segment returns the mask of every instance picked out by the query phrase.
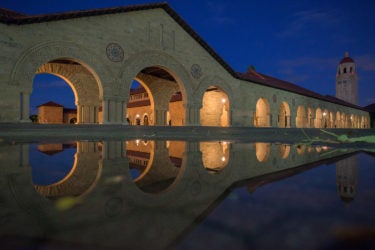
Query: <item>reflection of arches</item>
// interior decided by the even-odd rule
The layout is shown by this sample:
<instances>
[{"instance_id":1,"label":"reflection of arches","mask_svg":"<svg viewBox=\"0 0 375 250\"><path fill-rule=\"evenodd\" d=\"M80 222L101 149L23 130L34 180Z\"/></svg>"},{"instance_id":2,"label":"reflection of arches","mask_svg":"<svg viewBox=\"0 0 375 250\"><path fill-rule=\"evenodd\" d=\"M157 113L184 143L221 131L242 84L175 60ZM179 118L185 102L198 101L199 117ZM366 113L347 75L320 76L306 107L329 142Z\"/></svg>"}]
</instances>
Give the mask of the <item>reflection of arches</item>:
<instances>
[{"instance_id":1,"label":"reflection of arches","mask_svg":"<svg viewBox=\"0 0 375 250\"><path fill-rule=\"evenodd\" d=\"M286 159L289 155L290 151L290 145L286 144L281 144L280 147L280 154L282 159Z\"/></svg>"},{"instance_id":2,"label":"reflection of arches","mask_svg":"<svg viewBox=\"0 0 375 250\"><path fill-rule=\"evenodd\" d=\"M296 127L299 128L307 127L306 126L306 114L305 107L301 105L299 105L297 109L296 123Z\"/></svg>"},{"instance_id":3,"label":"reflection of arches","mask_svg":"<svg viewBox=\"0 0 375 250\"><path fill-rule=\"evenodd\" d=\"M229 144L226 142L201 142L200 145L200 150L202 153L202 161L205 168L207 170L211 173L215 173L220 171L227 166L227 165L229 161Z\"/></svg>"},{"instance_id":4,"label":"reflection of arches","mask_svg":"<svg viewBox=\"0 0 375 250\"><path fill-rule=\"evenodd\" d=\"M182 159L185 149L185 142L170 141L168 145L163 141L153 141L150 143L139 143L139 140L127 142L127 157L129 158L131 173L137 170L136 177L133 173L134 182L138 188L147 193L159 193L168 189L175 181L178 175L181 173L180 168L182 163Z\"/></svg>"},{"instance_id":5,"label":"reflection of arches","mask_svg":"<svg viewBox=\"0 0 375 250\"><path fill-rule=\"evenodd\" d=\"M298 154L300 155L304 153L306 149L306 145L300 144L302 145L297 145L296 149Z\"/></svg>"},{"instance_id":6,"label":"reflection of arches","mask_svg":"<svg viewBox=\"0 0 375 250\"><path fill-rule=\"evenodd\" d=\"M256 107L256 111L254 117L254 126L259 127L270 127L270 106L266 98L260 98L257 102Z\"/></svg>"},{"instance_id":7,"label":"reflection of arches","mask_svg":"<svg viewBox=\"0 0 375 250\"><path fill-rule=\"evenodd\" d=\"M200 120L202 126L219 126L226 127L230 125L230 120L229 115L230 111L229 108L230 108L228 95L221 89L214 86L210 86L205 92L203 96L202 107L200 111Z\"/></svg>"},{"instance_id":8,"label":"reflection of arches","mask_svg":"<svg viewBox=\"0 0 375 250\"><path fill-rule=\"evenodd\" d=\"M81 196L86 194L92 190L95 186L101 174L100 153L97 147L97 143L93 142L77 142L77 151L74 157L74 162L73 166L67 175L62 179L54 183L46 185L35 184L34 186L38 193L44 196L52 198L60 197L65 196Z\"/></svg>"},{"instance_id":9,"label":"reflection of arches","mask_svg":"<svg viewBox=\"0 0 375 250\"><path fill-rule=\"evenodd\" d=\"M267 161L270 154L270 143L255 143L255 146L256 156L259 162L265 162Z\"/></svg>"},{"instance_id":10,"label":"reflection of arches","mask_svg":"<svg viewBox=\"0 0 375 250\"><path fill-rule=\"evenodd\" d=\"M286 102L282 102L280 105L278 115L278 127L286 128L290 127L290 110L289 106Z\"/></svg>"}]
</instances>

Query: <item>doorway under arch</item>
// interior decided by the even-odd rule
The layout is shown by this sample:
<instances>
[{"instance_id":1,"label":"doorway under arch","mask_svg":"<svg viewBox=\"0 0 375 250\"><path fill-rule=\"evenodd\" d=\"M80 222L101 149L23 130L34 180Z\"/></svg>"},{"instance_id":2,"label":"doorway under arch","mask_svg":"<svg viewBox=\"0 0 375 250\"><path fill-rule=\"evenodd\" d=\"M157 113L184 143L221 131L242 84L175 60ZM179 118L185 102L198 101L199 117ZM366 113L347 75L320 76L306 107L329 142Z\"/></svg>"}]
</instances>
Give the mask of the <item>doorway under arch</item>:
<instances>
[{"instance_id":1,"label":"doorway under arch","mask_svg":"<svg viewBox=\"0 0 375 250\"><path fill-rule=\"evenodd\" d=\"M254 126L257 127L270 127L270 107L269 103L266 98L259 98L256 104L256 110L254 116Z\"/></svg>"},{"instance_id":2,"label":"doorway under arch","mask_svg":"<svg viewBox=\"0 0 375 250\"><path fill-rule=\"evenodd\" d=\"M282 102L280 105L278 115L278 127L285 128L290 128L290 110L289 106L287 102Z\"/></svg>"},{"instance_id":3,"label":"doorway under arch","mask_svg":"<svg viewBox=\"0 0 375 250\"><path fill-rule=\"evenodd\" d=\"M210 86L205 92L203 96L202 107L200 111L200 122L202 126L215 126L226 127L230 126L230 105L228 96L222 89L215 86Z\"/></svg>"},{"instance_id":4,"label":"doorway under arch","mask_svg":"<svg viewBox=\"0 0 375 250\"><path fill-rule=\"evenodd\" d=\"M172 126L185 124L185 113L184 102L182 93L181 84L177 77L170 71L160 66L151 66L143 69L134 77L130 92L130 99L126 106L126 116L130 121L137 120L138 116L141 120L142 125L156 125L161 126L172 125ZM147 117L143 114L147 114Z\"/></svg>"}]
</instances>

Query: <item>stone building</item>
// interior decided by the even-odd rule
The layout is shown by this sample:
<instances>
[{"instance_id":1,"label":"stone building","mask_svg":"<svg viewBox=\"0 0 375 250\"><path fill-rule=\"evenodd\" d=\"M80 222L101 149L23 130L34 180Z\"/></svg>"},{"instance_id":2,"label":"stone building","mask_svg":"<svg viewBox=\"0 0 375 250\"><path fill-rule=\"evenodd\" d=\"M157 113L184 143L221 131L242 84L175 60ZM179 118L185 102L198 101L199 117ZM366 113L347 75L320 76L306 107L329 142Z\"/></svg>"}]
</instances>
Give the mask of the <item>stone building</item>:
<instances>
[{"instance_id":1,"label":"stone building","mask_svg":"<svg viewBox=\"0 0 375 250\"><path fill-rule=\"evenodd\" d=\"M42 104L38 106L38 123L43 124L72 124L76 123L77 119L77 110L75 109L63 108L65 107L57 103L50 101L49 102Z\"/></svg>"},{"instance_id":2,"label":"stone building","mask_svg":"<svg viewBox=\"0 0 375 250\"><path fill-rule=\"evenodd\" d=\"M33 79L36 74L47 73L59 76L67 82L74 92L77 109L77 123L124 124L143 124L164 126L173 125L272 127L293 127L368 128L370 124L369 111L342 98L322 95L288 82L251 70L243 73L236 72L167 4L161 3L53 14L30 16L9 10L0 9L0 54L0 85L3 90L0 94L0 122L29 122L29 97L33 90ZM151 111L139 111L139 117L133 117L135 105L130 90L134 80L138 81L147 93ZM179 96L181 100L170 102Z\"/></svg>"}]
</instances>

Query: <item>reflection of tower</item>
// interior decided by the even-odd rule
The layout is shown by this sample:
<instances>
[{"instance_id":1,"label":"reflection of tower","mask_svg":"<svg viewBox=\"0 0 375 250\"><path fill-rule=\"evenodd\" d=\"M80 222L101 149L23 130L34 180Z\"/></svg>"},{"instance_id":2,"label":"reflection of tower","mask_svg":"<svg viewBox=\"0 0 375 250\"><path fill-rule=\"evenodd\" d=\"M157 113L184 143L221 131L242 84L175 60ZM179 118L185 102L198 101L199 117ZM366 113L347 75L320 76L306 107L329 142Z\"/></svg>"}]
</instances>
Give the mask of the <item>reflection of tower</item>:
<instances>
[{"instance_id":1,"label":"reflection of tower","mask_svg":"<svg viewBox=\"0 0 375 250\"><path fill-rule=\"evenodd\" d=\"M336 97L338 98L354 104L358 104L358 79L356 71L356 67L355 63L353 59L349 57L349 53L347 51L344 58L340 61L336 77Z\"/></svg>"},{"instance_id":2,"label":"reflection of tower","mask_svg":"<svg viewBox=\"0 0 375 250\"><path fill-rule=\"evenodd\" d=\"M358 182L358 158L356 155L346 159L342 160L336 163L336 180L339 194L342 200L347 203L351 202L354 198L356 194L356 190Z\"/></svg>"}]
</instances>

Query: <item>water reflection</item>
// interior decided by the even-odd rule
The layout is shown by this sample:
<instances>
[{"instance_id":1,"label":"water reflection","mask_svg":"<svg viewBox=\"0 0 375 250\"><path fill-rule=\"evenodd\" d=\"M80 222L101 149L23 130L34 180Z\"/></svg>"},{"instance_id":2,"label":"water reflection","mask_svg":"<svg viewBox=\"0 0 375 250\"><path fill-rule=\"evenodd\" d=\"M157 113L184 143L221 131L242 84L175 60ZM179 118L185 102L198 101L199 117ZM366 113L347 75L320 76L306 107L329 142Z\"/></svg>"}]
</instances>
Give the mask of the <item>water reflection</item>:
<instances>
[{"instance_id":1,"label":"water reflection","mask_svg":"<svg viewBox=\"0 0 375 250\"><path fill-rule=\"evenodd\" d=\"M229 148L230 144L227 142L216 141L214 142L200 142L200 150L202 153L202 161L205 169L210 173L214 174L219 172L228 165L229 159L229 155L230 151Z\"/></svg>"},{"instance_id":2,"label":"water reflection","mask_svg":"<svg viewBox=\"0 0 375 250\"><path fill-rule=\"evenodd\" d=\"M358 164L359 160L357 155L351 156L353 157L336 162L336 174L337 186L339 194L343 202L349 203L355 198L358 181Z\"/></svg>"},{"instance_id":3,"label":"water reflection","mask_svg":"<svg viewBox=\"0 0 375 250\"><path fill-rule=\"evenodd\" d=\"M74 246L111 248L164 249L185 235L199 218L203 218L220 203L230 187L246 187L250 195L256 194L260 187L304 172L318 166L336 161L336 182L339 195L346 202L354 199L358 184L358 159L346 157L353 156L354 150L341 151L324 147L300 146L296 147L284 144L254 143L159 141L135 141L76 142L71 144L3 145L0 148L1 183L0 200L0 236L4 239L16 238L25 239L44 239L54 246L63 243L67 246ZM55 200L65 196L81 197L83 201L71 209L62 212L55 209ZM39 163L45 167L38 168L36 153L43 155ZM143 240L138 240L141 232ZM68 159L62 160L61 155Z\"/></svg>"}]
</instances>

